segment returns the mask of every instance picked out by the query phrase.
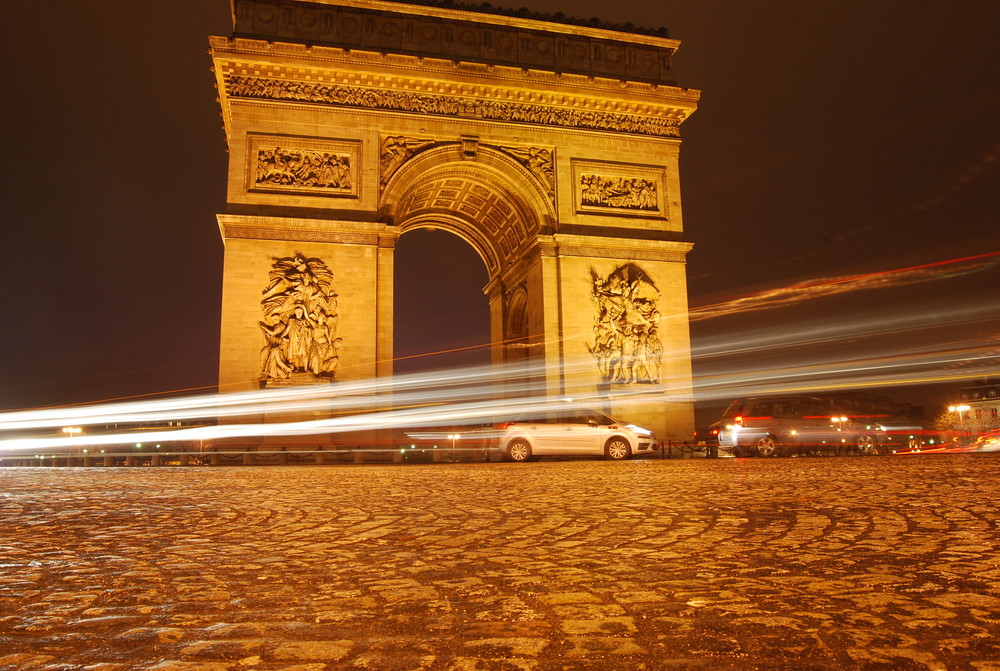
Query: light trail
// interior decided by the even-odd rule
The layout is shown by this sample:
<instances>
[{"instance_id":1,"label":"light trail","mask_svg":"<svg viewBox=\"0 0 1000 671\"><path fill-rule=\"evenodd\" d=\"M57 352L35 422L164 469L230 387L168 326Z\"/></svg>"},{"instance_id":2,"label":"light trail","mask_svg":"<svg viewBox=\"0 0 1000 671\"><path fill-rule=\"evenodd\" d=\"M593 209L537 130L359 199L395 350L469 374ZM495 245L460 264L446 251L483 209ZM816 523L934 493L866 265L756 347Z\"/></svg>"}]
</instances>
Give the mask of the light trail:
<instances>
[{"instance_id":1,"label":"light trail","mask_svg":"<svg viewBox=\"0 0 1000 671\"><path fill-rule=\"evenodd\" d=\"M818 279L738 297L719 303L693 308L689 311L691 322L743 313L784 307L810 300L850 292L880 289L889 289L945 279L995 268L1000 260L1000 250L979 255L866 274Z\"/></svg>"},{"instance_id":2,"label":"light trail","mask_svg":"<svg viewBox=\"0 0 1000 671\"><path fill-rule=\"evenodd\" d=\"M545 412L566 407L568 398L561 396L521 396L503 399L490 398L471 402L454 399L450 402L442 402L442 394L433 392L434 402L423 406L370 411L371 407L379 404L379 399L367 399L367 411L344 416L292 422L236 423L163 430L79 435L71 438L57 437L15 438L0 440L0 451L23 451L181 441L197 441L266 436L300 436L440 426L472 426L492 423L498 418ZM608 398L592 392L579 394L572 399L576 404L600 406L607 402ZM642 401L635 393L612 395L611 400L628 404ZM494 387L490 386L490 394L495 393Z\"/></svg>"},{"instance_id":3,"label":"light trail","mask_svg":"<svg viewBox=\"0 0 1000 671\"><path fill-rule=\"evenodd\" d=\"M690 352L696 373L693 391L684 380L621 388L621 393L596 393L593 358L586 357L554 364L550 370L539 363L521 362L506 369L490 366L300 387L0 413L0 450L60 449L102 445L224 439L246 437L314 435L438 426L480 425L562 404L567 396L598 408L629 403L709 401L775 393L799 393L957 381L1000 374L1000 298L969 305L955 304L928 317L915 311L896 313L883 309L848 319L832 315L827 321L785 322L774 327L745 329L703 339ZM980 271L997 265L999 252L885 272L810 282L695 309L692 318L707 319L751 311L774 309L848 290L884 289ZM113 425L165 424L202 422L210 425L124 433L100 430ZM89 427L85 435L65 436L16 435L59 430L67 426ZM977 337L965 336L958 347L939 330L981 333ZM565 385L556 396L539 396L552 378ZM688 354L663 352L664 363ZM311 415L315 418L290 422L288 415ZM892 341L906 335L904 347ZM248 421L246 417L265 418L270 421Z\"/></svg>"}]
</instances>

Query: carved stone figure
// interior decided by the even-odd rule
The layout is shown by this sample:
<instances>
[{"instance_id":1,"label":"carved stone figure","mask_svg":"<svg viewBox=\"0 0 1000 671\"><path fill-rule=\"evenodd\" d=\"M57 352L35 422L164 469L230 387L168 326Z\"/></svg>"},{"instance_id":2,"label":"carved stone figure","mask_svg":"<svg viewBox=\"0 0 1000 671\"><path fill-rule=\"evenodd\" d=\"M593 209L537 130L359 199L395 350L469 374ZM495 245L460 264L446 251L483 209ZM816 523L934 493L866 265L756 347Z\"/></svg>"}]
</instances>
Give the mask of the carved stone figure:
<instances>
[{"instance_id":1,"label":"carved stone figure","mask_svg":"<svg viewBox=\"0 0 1000 671\"><path fill-rule=\"evenodd\" d=\"M588 206L637 210L657 211L657 185L653 180L638 178L612 177L586 173L581 175L581 203Z\"/></svg>"},{"instance_id":2,"label":"carved stone figure","mask_svg":"<svg viewBox=\"0 0 1000 671\"><path fill-rule=\"evenodd\" d=\"M262 292L261 306L263 317L259 324L265 343L261 351L261 367L260 380L266 383L285 380L295 373L308 373L317 378L335 379L339 362L339 352L342 342L337 336L338 302L333 286L333 275L321 259L305 257L297 251L294 256L274 259L268 285Z\"/></svg>"},{"instance_id":3,"label":"carved stone figure","mask_svg":"<svg viewBox=\"0 0 1000 671\"><path fill-rule=\"evenodd\" d=\"M633 262L619 267L603 279L591 268L592 295L597 311L594 327L594 344L589 348L605 381L609 383L655 383L659 381L662 351L658 333L660 314L656 306L660 292L646 273Z\"/></svg>"},{"instance_id":4,"label":"carved stone figure","mask_svg":"<svg viewBox=\"0 0 1000 671\"><path fill-rule=\"evenodd\" d=\"M533 148L523 149L519 148L503 147L502 150L515 158L531 172L545 188L550 197L554 195L554 173L552 153L549 149Z\"/></svg>"},{"instance_id":5,"label":"carved stone figure","mask_svg":"<svg viewBox=\"0 0 1000 671\"><path fill-rule=\"evenodd\" d=\"M383 139L380 156L380 183L383 187L398 169L417 152L433 144L434 140L410 138L403 136L389 136Z\"/></svg>"}]
</instances>

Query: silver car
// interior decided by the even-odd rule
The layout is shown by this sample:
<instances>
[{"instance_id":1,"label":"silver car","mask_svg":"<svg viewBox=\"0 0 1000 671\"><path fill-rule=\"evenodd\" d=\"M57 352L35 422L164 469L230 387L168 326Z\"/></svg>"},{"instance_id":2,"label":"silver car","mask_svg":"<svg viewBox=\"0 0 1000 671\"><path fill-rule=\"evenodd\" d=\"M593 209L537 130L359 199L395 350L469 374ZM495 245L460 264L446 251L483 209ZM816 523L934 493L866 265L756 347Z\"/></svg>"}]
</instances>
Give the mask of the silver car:
<instances>
[{"instance_id":1,"label":"silver car","mask_svg":"<svg viewBox=\"0 0 1000 671\"><path fill-rule=\"evenodd\" d=\"M548 455L602 455L613 460L626 459L634 455L647 454L656 446L655 437L650 430L626 423L600 412L588 409L569 409L528 416L507 424L502 424L499 445L503 457L508 460L521 462Z\"/></svg>"}]
</instances>

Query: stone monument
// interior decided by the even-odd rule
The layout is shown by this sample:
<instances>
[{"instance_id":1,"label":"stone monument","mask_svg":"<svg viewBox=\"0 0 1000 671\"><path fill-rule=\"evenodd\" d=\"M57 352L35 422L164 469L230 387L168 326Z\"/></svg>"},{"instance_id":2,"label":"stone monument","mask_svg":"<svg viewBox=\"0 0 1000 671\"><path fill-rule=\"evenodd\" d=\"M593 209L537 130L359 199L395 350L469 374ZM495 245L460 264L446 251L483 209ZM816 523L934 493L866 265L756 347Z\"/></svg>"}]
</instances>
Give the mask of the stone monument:
<instances>
[{"instance_id":1,"label":"stone monument","mask_svg":"<svg viewBox=\"0 0 1000 671\"><path fill-rule=\"evenodd\" d=\"M393 256L397 237L424 226L446 230L469 242L486 265L493 361L499 369L527 361L545 364L547 373L538 392L556 395L583 388L612 395L609 411L634 394L643 401L621 413L665 438L686 439L694 429L685 258L692 245L683 239L678 159L681 123L695 110L699 92L677 86L670 64L679 42L657 32L471 6L364 0L233 0L234 35L211 38L211 51L229 150L228 211L217 218L225 246L219 380L221 392L390 376L393 371Z\"/></svg>"}]
</instances>

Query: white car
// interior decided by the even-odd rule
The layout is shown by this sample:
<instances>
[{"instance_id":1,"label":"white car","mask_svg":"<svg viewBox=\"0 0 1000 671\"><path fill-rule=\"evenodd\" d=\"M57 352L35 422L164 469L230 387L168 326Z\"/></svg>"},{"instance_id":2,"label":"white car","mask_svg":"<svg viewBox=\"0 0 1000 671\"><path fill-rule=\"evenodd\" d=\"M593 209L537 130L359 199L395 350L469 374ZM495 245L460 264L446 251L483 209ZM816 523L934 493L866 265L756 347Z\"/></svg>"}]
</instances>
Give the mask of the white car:
<instances>
[{"instance_id":1,"label":"white car","mask_svg":"<svg viewBox=\"0 0 1000 671\"><path fill-rule=\"evenodd\" d=\"M586 409L571 409L538 414L502 425L499 446L503 457L508 460L522 462L546 455L601 455L614 460L626 459L637 454L650 453L656 445L655 437L649 430L623 422L597 411Z\"/></svg>"}]
</instances>

